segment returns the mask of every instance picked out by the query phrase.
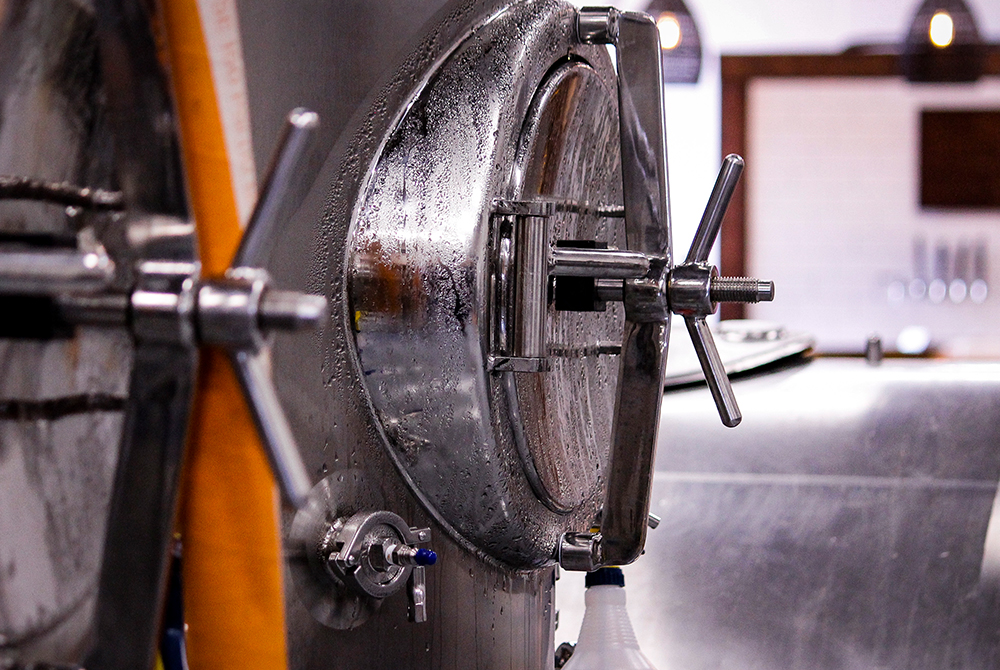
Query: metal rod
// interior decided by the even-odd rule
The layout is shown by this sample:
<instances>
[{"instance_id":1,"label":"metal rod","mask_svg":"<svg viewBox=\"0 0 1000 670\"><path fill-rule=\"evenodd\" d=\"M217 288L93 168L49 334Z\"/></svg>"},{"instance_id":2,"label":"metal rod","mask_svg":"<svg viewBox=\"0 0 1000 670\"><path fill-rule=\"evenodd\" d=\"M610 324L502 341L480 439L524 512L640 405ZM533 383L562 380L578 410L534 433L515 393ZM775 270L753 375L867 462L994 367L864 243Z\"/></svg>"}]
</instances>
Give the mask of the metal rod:
<instances>
[{"instance_id":1,"label":"metal rod","mask_svg":"<svg viewBox=\"0 0 1000 670\"><path fill-rule=\"evenodd\" d=\"M517 217L514 232L516 239L515 251L516 283L515 300L517 320L514 325L514 356L527 358L542 358L547 356L546 324L548 276L547 270L548 248L547 217Z\"/></svg>"},{"instance_id":2,"label":"metal rod","mask_svg":"<svg viewBox=\"0 0 1000 670\"><path fill-rule=\"evenodd\" d=\"M554 276L567 276L590 277L605 279L632 279L645 277L649 271L650 263L648 255L639 252L612 250L586 249L559 247L552 249L549 261L549 273Z\"/></svg>"},{"instance_id":3,"label":"metal rod","mask_svg":"<svg viewBox=\"0 0 1000 670\"><path fill-rule=\"evenodd\" d=\"M617 23L620 12L616 9L611 7L598 7L596 8L582 8L578 14L577 31L577 36L580 42L586 44L613 44L617 42L618 36L618 28Z\"/></svg>"},{"instance_id":4,"label":"metal rod","mask_svg":"<svg viewBox=\"0 0 1000 670\"><path fill-rule=\"evenodd\" d=\"M82 295L66 294L56 296L55 301L61 318L70 324L112 327L124 327L128 325L130 306L130 296L123 294Z\"/></svg>"},{"instance_id":5,"label":"metal rod","mask_svg":"<svg viewBox=\"0 0 1000 670\"><path fill-rule=\"evenodd\" d=\"M99 210L119 211L124 209L124 198L122 192L76 186L71 184L52 182L24 177L0 175L0 199L29 200L41 201L53 204Z\"/></svg>"},{"instance_id":6,"label":"metal rod","mask_svg":"<svg viewBox=\"0 0 1000 670\"><path fill-rule=\"evenodd\" d=\"M312 183L301 175L313 134L318 127L319 119L318 114L298 107L290 113L280 139L277 152L269 170L253 213L233 262L232 267L264 267L278 238L277 227L301 201L305 184Z\"/></svg>"},{"instance_id":7,"label":"metal rod","mask_svg":"<svg viewBox=\"0 0 1000 670\"><path fill-rule=\"evenodd\" d=\"M690 263L695 262L699 263L706 262L719 233L725 213L744 167L744 160L736 154L730 154L724 160L711 195L693 240L685 262Z\"/></svg>"},{"instance_id":8,"label":"metal rod","mask_svg":"<svg viewBox=\"0 0 1000 670\"><path fill-rule=\"evenodd\" d=\"M289 331L311 330L320 327L328 315L327 300L322 296L305 294L295 291L284 291L271 289L264 292L258 310L258 320L261 330L266 331L276 330Z\"/></svg>"},{"instance_id":9,"label":"metal rod","mask_svg":"<svg viewBox=\"0 0 1000 670\"><path fill-rule=\"evenodd\" d=\"M311 483L287 419L284 414L271 377L270 353L267 348L257 352L237 351L231 355L232 361L263 443L275 477L285 500L298 509L305 505L311 488Z\"/></svg>"},{"instance_id":10,"label":"metal rod","mask_svg":"<svg viewBox=\"0 0 1000 670\"><path fill-rule=\"evenodd\" d=\"M685 322L710 390L724 425L731 428L737 426L741 421L742 416L736 400L735 395L716 347L709 327L704 317L685 317Z\"/></svg>"},{"instance_id":11,"label":"metal rod","mask_svg":"<svg viewBox=\"0 0 1000 670\"><path fill-rule=\"evenodd\" d=\"M624 283L622 280L608 279L597 279L595 282L595 291L598 299L605 302L622 302L624 299Z\"/></svg>"},{"instance_id":12,"label":"metal rod","mask_svg":"<svg viewBox=\"0 0 1000 670\"><path fill-rule=\"evenodd\" d=\"M114 264L103 250L86 252L56 249L52 250L22 250L0 251L0 294L41 295L53 296L65 293L92 293L107 288L113 279L115 270Z\"/></svg>"}]
</instances>

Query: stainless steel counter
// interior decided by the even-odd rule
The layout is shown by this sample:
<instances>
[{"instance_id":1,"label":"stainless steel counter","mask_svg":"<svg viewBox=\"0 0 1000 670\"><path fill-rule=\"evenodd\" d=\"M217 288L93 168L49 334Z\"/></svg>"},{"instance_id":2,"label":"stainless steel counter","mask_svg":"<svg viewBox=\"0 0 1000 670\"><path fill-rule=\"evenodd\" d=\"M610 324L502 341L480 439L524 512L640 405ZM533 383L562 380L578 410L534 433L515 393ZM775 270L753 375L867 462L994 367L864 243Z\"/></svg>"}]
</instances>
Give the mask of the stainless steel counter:
<instances>
[{"instance_id":1,"label":"stainless steel counter","mask_svg":"<svg viewBox=\"0 0 1000 670\"><path fill-rule=\"evenodd\" d=\"M1000 467L1000 364L889 360L872 367L860 359L823 359L734 384L746 419L737 430L726 430L715 420L706 388L669 392L663 404L652 508L664 521L649 535L645 556L626 570L630 614L645 652L658 668L728 668L780 670L994 668L1000 660L1000 611L995 581L979 578ZM564 574L556 587L561 623L555 641L575 638L582 609L582 580Z\"/></svg>"}]
</instances>

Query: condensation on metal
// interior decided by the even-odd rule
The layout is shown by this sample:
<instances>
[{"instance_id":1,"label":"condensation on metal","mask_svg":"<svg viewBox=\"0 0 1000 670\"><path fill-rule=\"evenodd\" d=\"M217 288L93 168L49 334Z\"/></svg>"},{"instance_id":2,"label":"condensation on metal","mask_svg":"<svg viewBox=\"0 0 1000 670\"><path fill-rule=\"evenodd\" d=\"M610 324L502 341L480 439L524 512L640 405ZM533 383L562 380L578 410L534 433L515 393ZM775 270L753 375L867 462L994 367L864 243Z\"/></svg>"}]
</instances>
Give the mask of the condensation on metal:
<instances>
[{"instance_id":1,"label":"condensation on metal","mask_svg":"<svg viewBox=\"0 0 1000 670\"><path fill-rule=\"evenodd\" d=\"M428 15L403 0L386 1L375 6L309 10L311 26L321 14L345 39L329 41L337 54L368 79L348 86L333 106L351 113L331 116L318 107L326 128L346 139L334 147L302 209L288 222L288 233L267 267L280 285L300 287L329 296L332 314L328 326L311 346L286 346L277 338L274 361L276 384L315 481L359 468L373 484L371 508L394 511L415 526L431 526L439 561L427 574L428 622L408 625L405 595L390 596L363 626L349 631L334 630L317 621L316 613L338 605L291 552L286 556L292 570L286 611L291 668L323 668L334 658L345 668L392 666L421 668L514 667L548 667L553 657L553 568L519 570L503 565L461 535L414 486L403 459L426 448L419 435L377 417L366 393L364 368L356 357L353 330L359 315L347 299L346 244L356 202L367 193L369 166L383 150L400 119L413 108L416 94L473 34L489 23L501 21L513 35L505 50L521 45L535 81L503 115L513 139L539 80L568 49L546 46L538 21L550 20L562 35L573 8L556 2L520 3L515 21L509 0L451 1L419 31L421 40L398 66L400 32L411 30ZM535 505L529 516L560 518L536 500L521 474L520 457L509 441L497 447L510 476L510 490L481 489L476 497L464 483L456 493L481 509L468 511L468 520L481 511L485 524L491 522L484 492L501 503L492 512L513 515L505 500L517 498ZM408 17L407 26L374 33L362 54L349 51L351 26L342 22L343 14L368 22L376 15L391 23L396 10ZM273 24L260 44L244 43L251 61L272 54ZM286 6L280 14L299 13L281 24L290 39L299 35L298 17L306 11ZM423 402L409 408L407 427L418 426L428 413ZM427 385L410 384L408 391L416 398L427 392ZM286 517L286 552L296 535ZM517 146L512 139L504 150L509 166ZM385 433L396 435L398 449L389 449ZM329 70L333 82L344 81L340 69ZM362 102L365 86L380 92ZM379 70L388 73L384 84L375 85ZM294 90L286 98L294 104L300 98ZM460 450L470 453L476 445L463 443ZM268 101L250 101L266 110ZM467 346L483 347L471 337Z\"/></svg>"},{"instance_id":2,"label":"condensation on metal","mask_svg":"<svg viewBox=\"0 0 1000 670\"><path fill-rule=\"evenodd\" d=\"M355 212L348 259L352 321L362 376L395 460L427 504L461 536L491 557L519 568L550 563L562 531L588 529L596 512L611 420L616 361L600 357L555 360L552 371L519 379L515 398L498 375L488 374L484 357L489 338L490 220L493 200L547 197L598 203L620 202L613 70L603 49L576 45L573 7L555 2L512 5L464 40L434 72L432 83L417 91L377 157ZM620 313L613 308L605 314L546 313L553 340L582 348L620 336ZM567 214L554 216L549 239L597 239L613 245L622 244L608 220ZM542 501L521 472L527 457L544 484ZM511 426L511 405L517 403L524 426ZM568 516L551 512L551 506L571 511Z\"/></svg>"},{"instance_id":3,"label":"condensation on metal","mask_svg":"<svg viewBox=\"0 0 1000 670\"><path fill-rule=\"evenodd\" d=\"M81 327L70 340L0 342L0 400L16 400L27 406L58 408L61 398L115 398L118 402L94 403L85 411L18 414L0 421L0 663L7 660L78 661L91 634L108 510L123 424L122 400L127 394L134 345L124 331ZM71 183L99 189L114 189L108 128L93 106L100 86L91 10L68 0L5 3L0 10L3 27L0 42L5 45L1 97L4 111L0 124L0 173L56 184ZM104 236L104 230L113 215L79 212L54 197L55 202L8 200L0 201L0 235L74 240L81 228L95 227L112 256L119 258L133 254L121 236Z\"/></svg>"},{"instance_id":4,"label":"condensation on metal","mask_svg":"<svg viewBox=\"0 0 1000 670\"><path fill-rule=\"evenodd\" d=\"M508 405L521 421L511 421L512 436L531 468L536 470L544 491L538 496L552 507L574 510L596 495L603 496L603 474L607 462L619 360L596 352L598 342L620 343L623 319L622 307L615 303L602 312L555 311L550 305L547 316L551 357L552 349L593 352L598 355L551 358L551 372L543 375L513 375L517 393L506 397ZM621 203L621 188L616 89L605 73L583 62L567 61L554 68L539 88L528 114L514 166L514 194L523 201L551 198L569 198L581 203ZM557 240L597 241L612 247L626 247L624 223L588 212L579 214L557 210L549 219L550 247ZM567 526L567 530L587 530L586 526Z\"/></svg>"}]
</instances>

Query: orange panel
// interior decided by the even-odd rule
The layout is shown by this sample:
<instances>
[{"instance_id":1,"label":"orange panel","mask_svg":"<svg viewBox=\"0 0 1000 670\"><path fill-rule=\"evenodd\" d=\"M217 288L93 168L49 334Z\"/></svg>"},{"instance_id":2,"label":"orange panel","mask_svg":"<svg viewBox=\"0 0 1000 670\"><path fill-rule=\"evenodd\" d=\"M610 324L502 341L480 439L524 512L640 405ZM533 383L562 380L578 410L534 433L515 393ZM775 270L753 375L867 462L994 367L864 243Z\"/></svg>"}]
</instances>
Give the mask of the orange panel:
<instances>
[{"instance_id":1,"label":"orange panel","mask_svg":"<svg viewBox=\"0 0 1000 670\"><path fill-rule=\"evenodd\" d=\"M187 460L180 519L183 540L184 592L189 662L192 670L255 669L281 670L287 667L282 591L278 504L273 480L249 412L224 352L208 351L203 355ZM221 275L234 253L241 236L221 120L196 0L163 0L161 8L169 63L178 109L186 174L198 232L204 275Z\"/></svg>"}]
</instances>

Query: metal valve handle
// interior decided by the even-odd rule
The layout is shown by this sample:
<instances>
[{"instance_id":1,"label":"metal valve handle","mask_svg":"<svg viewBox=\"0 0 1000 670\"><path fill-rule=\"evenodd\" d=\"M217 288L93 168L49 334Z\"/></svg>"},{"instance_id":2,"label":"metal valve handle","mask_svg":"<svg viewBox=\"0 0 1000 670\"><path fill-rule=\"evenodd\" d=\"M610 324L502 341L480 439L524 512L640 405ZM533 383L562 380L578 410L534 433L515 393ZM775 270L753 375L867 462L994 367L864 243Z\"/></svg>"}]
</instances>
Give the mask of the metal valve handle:
<instances>
[{"instance_id":1,"label":"metal valve handle","mask_svg":"<svg viewBox=\"0 0 1000 670\"><path fill-rule=\"evenodd\" d=\"M263 267L280 234L279 224L285 220L289 212L300 204L302 177L301 173L311 140L319 122L317 113L299 108L289 114L274 157L257 203L227 275L238 277L249 269ZM285 499L296 508L302 508L306 503L312 483L275 390L271 369L270 343L255 348L231 350L230 357L268 456L276 480ZM291 310L307 325L318 323L326 314L326 301L323 297L301 295Z\"/></svg>"},{"instance_id":2,"label":"metal valve handle","mask_svg":"<svg viewBox=\"0 0 1000 670\"><path fill-rule=\"evenodd\" d=\"M301 202L306 181L302 177L301 171L305 166L310 146L319 125L319 118L316 113L302 108L296 108L289 113L257 202L232 263L232 267L260 267L267 261L280 233L278 227Z\"/></svg>"},{"instance_id":3,"label":"metal valve handle","mask_svg":"<svg viewBox=\"0 0 1000 670\"><path fill-rule=\"evenodd\" d=\"M230 268L221 279L201 279L199 263L152 259L142 261L137 269L138 280L126 296L109 292L117 268L99 244L86 251L42 250L30 251L0 250L0 295L40 295L53 297L62 319L71 324L128 326L138 341L193 347L204 344L227 349L285 501L298 508L304 506L312 485L275 390L271 370L271 334L276 330L291 331L317 327L326 317L325 297L273 289L264 266L280 233L280 225L299 204L308 181L302 175L311 138L319 124L317 114L300 108L290 112L278 148L252 216ZM189 223L161 215L153 224L188 229Z\"/></svg>"},{"instance_id":4,"label":"metal valve handle","mask_svg":"<svg viewBox=\"0 0 1000 670\"><path fill-rule=\"evenodd\" d=\"M687 328L724 426L734 427L740 423L742 417L731 385L716 347L705 317L715 311L718 302L756 302L773 300L774 284L755 279L718 277L716 268L708 263L708 256L718 236L725 213L744 167L744 161L739 155L731 154L725 158L714 188L684 263L676 266L671 273L669 292L672 312L684 317Z\"/></svg>"}]
</instances>

